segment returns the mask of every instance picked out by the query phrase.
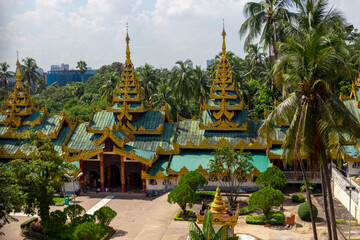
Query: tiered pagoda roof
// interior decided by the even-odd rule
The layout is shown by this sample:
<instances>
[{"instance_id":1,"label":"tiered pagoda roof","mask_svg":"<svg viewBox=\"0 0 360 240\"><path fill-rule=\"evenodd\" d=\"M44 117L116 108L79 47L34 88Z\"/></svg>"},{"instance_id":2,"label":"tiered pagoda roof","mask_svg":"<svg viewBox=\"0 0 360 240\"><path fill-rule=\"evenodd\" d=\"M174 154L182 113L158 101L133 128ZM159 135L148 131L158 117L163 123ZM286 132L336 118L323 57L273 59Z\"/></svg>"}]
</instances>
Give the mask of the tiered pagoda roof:
<instances>
[{"instance_id":1,"label":"tiered pagoda roof","mask_svg":"<svg viewBox=\"0 0 360 240\"><path fill-rule=\"evenodd\" d=\"M32 152L26 145L28 141L20 140L26 131L32 129L36 131L39 136L46 136L50 138L55 145L55 149L61 157L65 153L62 148L62 146L70 132L72 127L71 122L64 113L57 115L50 114L45 107L40 109L40 108L33 106L35 101L31 96L30 91L23 85L21 76L19 59L17 60L16 79L16 84L5 100L5 109L1 110L0 115L0 159L11 158L26 158L31 156Z\"/></svg>"},{"instance_id":2,"label":"tiered pagoda roof","mask_svg":"<svg viewBox=\"0 0 360 240\"><path fill-rule=\"evenodd\" d=\"M222 48L222 52L214 80L210 92L210 99L201 105L201 110L200 129L207 130L217 130L221 131L232 130L243 131L247 130L247 108L244 103L243 99L240 99L236 92L236 87L232 77L232 73L230 63L226 56L226 46L225 39L226 33L223 27L222 35L223 39Z\"/></svg>"}]
</instances>

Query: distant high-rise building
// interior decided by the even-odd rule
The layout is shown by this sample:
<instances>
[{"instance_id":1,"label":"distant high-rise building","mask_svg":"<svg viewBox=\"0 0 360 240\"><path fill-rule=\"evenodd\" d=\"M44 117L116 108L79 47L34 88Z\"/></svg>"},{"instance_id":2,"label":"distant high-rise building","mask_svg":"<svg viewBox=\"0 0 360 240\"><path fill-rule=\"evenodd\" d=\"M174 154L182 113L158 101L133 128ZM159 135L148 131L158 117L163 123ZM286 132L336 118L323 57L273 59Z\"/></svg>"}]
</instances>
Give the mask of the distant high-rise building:
<instances>
[{"instance_id":1,"label":"distant high-rise building","mask_svg":"<svg viewBox=\"0 0 360 240\"><path fill-rule=\"evenodd\" d=\"M70 82L80 82L82 81L82 77L80 71L81 70L76 70L70 69L69 64L64 64L63 62L60 66L58 65L51 65L51 70L47 73L46 77L46 81L47 85L53 84L53 83L57 82L60 86L64 86ZM94 75L96 70L93 70L89 67L83 76L83 80L85 83L88 79L88 78Z\"/></svg>"},{"instance_id":2,"label":"distant high-rise building","mask_svg":"<svg viewBox=\"0 0 360 240\"><path fill-rule=\"evenodd\" d=\"M193 62L191 60L187 65L187 66L192 68L193 66Z\"/></svg>"},{"instance_id":3,"label":"distant high-rise building","mask_svg":"<svg viewBox=\"0 0 360 240\"><path fill-rule=\"evenodd\" d=\"M215 59L208 59L206 62L206 66L208 67L215 62Z\"/></svg>"}]
</instances>

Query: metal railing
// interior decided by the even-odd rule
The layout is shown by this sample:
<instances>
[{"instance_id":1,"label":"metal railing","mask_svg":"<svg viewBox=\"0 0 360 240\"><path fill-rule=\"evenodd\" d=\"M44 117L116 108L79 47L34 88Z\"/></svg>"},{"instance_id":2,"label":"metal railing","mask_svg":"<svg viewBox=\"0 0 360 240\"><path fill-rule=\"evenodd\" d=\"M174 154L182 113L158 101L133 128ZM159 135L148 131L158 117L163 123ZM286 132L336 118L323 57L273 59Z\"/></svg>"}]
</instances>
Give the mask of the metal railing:
<instances>
[{"instance_id":1,"label":"metal railing","mask_svg":"<svg viewBox=\"0 0 360 240\"><path fill-rule=\"evenodd\" d=\"M296 171L298 172L292 171L283 171L287 179L287 182L290 183L299 183L303 180L303 176L301 171ZM305 172L306 177L317 183L320 183L321 181L321 179L320 172L312 172L306 171L308 172Z\"/></svg>"}]
</instances>

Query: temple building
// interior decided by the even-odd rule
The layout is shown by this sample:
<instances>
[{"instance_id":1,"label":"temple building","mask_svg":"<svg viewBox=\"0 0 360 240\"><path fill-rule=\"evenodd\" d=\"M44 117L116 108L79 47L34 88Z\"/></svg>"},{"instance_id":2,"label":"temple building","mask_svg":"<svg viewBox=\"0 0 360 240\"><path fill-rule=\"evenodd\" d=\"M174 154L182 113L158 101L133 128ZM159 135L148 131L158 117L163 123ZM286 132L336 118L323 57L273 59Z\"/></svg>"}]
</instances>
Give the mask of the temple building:
<instances>
[{"instance_id":1,"label":"temple building","mask_svg":"<svg viewBox=\"0 0 360 240\"><path fill-rule=\"evenodd\" d=\"M6 109L0 111L0 159L29 158L32 152L23 146L27 143L18 138L19 134L33 127L39 135L45 135L51 139L60 156L80 167L83 172L80 183L83 190L93 190L100 188L103 192L107 187L111 191L125 191L141 192L150 194L159 193L175 186L182 175L190 171L198 171L209 177L207 169L215 148L227 146L236 150L243 149L251 154L255 168L254 174L248 176L247 181L243 184L244 188L257 188L254 182L259 173L274 165L283 170L288 179L288 183L299 183L292 168L282 164L282 152L281 145L289 125L279 120L276 133L268 140L260 139L257 132L265 120L248 119L249 106L236 93L236 86L232 76L231 66L226 56L225 28L222 34L222 52L210 93L210 97L200 105L201 112L199 119L185 119L179 116L177 122L170 121L166 107L154 111L150 103L146 102L131 60L128 33L126 37L126 57L120 79L110 103L103 110L95 107L88 123L76 118L74 125L64 114L54 115L47 112L46 108L34 108L34 100L21 81L20 65L17 61L16 84L5 101ZM354 162L350 171L360 173L360 146L354 144L343 146L343 161ZM353 85L353 93L349 98L342 97L345 104L360 121L360 81ZM209 180L208 189L215 189L219 182ZM320 181L319 176L315 176L316 181Z\"/></svg>"}]
</instances>

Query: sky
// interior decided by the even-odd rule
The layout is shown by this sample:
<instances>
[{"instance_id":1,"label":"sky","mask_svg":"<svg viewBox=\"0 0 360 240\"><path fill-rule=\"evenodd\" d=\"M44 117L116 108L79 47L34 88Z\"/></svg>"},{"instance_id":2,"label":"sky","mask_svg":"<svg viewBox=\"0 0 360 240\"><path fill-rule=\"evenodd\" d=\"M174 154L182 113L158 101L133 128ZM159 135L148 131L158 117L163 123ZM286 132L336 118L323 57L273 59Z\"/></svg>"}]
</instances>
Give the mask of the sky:
<instances>
[{"instance_id":1,"label":"sky","mask_svg":"<svg viewBox=\"0 0 360 240\"><path fill-rule=\"evenodd\" d=\"M35 59L38 65L46 71L53 65L64 63L70 64L70 68L75 68L78 60L85 60L90 68L96 69L116 61L125 62L125 50L126 22L129 26L130 46L132 62L137 67L147 63L157 68L172 68L178 60L192 59L194 65L200 65L206 68L206 60L212 58L221 51L221 35L223 20L225 18L226 39L227 49L242 57L244 56L243 43L239 37L238 32L245 18L242 12L245 4L250 0L0 0L0 62L6 61L13 70L16 66L16 51L19 50L19 58L31 57ZM329 0L331 5L342 11L348 22L354 24L355 28L360 29L360 0Z\"/></svg>"}]
</instances>

